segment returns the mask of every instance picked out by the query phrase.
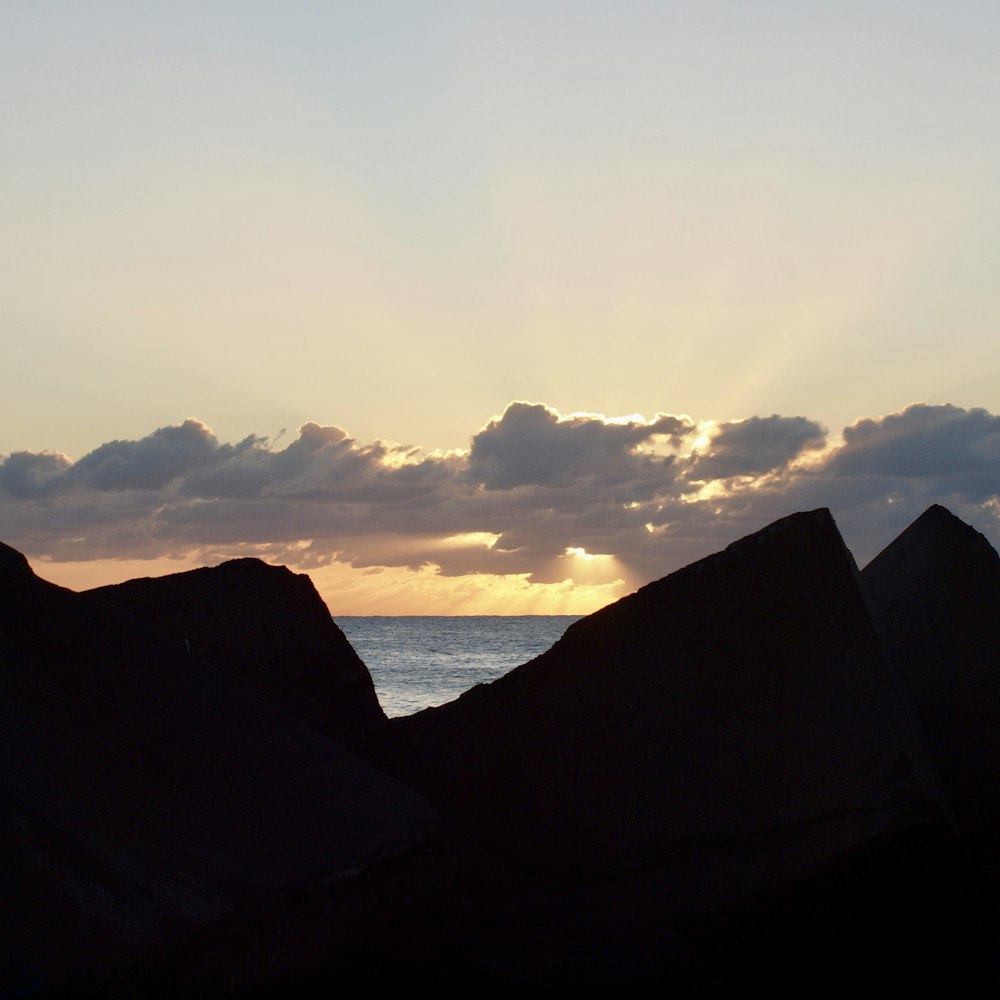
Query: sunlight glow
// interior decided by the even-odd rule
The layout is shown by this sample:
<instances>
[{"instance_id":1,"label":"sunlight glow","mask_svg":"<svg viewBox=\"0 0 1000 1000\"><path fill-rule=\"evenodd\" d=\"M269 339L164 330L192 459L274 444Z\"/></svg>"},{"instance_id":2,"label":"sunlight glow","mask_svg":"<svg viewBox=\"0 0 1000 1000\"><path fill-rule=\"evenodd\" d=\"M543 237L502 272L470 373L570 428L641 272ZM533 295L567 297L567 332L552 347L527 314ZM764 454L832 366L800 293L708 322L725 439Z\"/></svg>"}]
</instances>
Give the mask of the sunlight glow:
<instances>
[{"instance_id":1,"label":"sunlight glow","mask_svg":"<svg viewBox=\"0 0 1000 1000\"><path fill-rule=\"evenodd\" d=\"M526 614L588 614L622 597L632 589L622 580L583 582L566 579L550 582L533 582L527 573L504 575L479 573L448 577L440 574L438 567L428 563L416 570L400 567L374 567L362 572L337 562L309 574L334 616L349 614L476 614L499 615Z\"/></svg>"},{"instance_id":2,"label":"sunlight glow","mask_svg":"<svg viewBox=\"0 0 1000 1000\"><path fill-rule=\"evenodd\" d=\"M421 448L401 446L394 442L379 442L386 450L379 462L383 467L396 469L409 465L418 464L422 459Z\"/></svg>"},{"instance_id":3,"label":"sunlight glow","mask_svg":"<svg viewBox=\"0 0 1000 1000\"><path fill-rule=\"evenodd\" d=\"M499 534L488 532L467 532L446 537L441 540L441 546L448 548L471 548L481 546L491 550L501 538Z\"/></svg>"},{"instance_id":4,"label":"sunlight glow","mask_svg":"<svg viewBox=\"0 0 1000 1000\"><path fill-rule=\"evenodd\" d=\"M683 495L678 498L681 503L688 504L700 503L728 495L729 492L723 480L713 480L707 482L696 492Z\"/></svg>"},{"instance_id":5,"label":"sunlight glow","mask_svg":"<svg viewBox=\"0 0 1000 1000\"><path fill-rule=\"evenodd\" d=\"M643 414L635 413L608 418L604 413L584 411L575 411L566 415L559 415L560 421L581 419L586 420L598 420L607 425L627 426L633 424L642 426L649 423Z\"/></svg>"},{"instance_id":6,"label":"sunlight glow","mask_svg":"<svg viewBox=\"0 0 1000 1000\"><path fill-rule=\"evenodd\" d=\"M813 448L806 448L787 465L787 472L797 472L820 466L828 460L831 454L844 444L842 435L830 436L822 446Z\"/></svg>"},{"instance_id":7,"label":"sunlight glow","mask_svg":"<svg viewBox=\"0 0 1000 1000\"><path fill-rule=\"evenodd\" d=\"M697 429L697 433L693 435L686 448L685 454L701 453L707 449L710 444L715 432L719 426L718 421L712 420L698 422Z\"/></svg>"},{"instance_id":8,"label":"sunlight glow","mask_svg":"<svg viewBox=\"0 0 1000 1000\"><path fill-rule=\"evenodd\" d=\"M634 446L633 450L636 454L649 456L657 458L665 458L689 453L690 445L680 444L684 439L676 439L670 435L664 434L655 434Z\"/></svg>"},{"instance_id":9,"label":"sunlight glow","mask_svg":"<svg viewBox=\"0 0 1000 1000\"><path fill-rule=\"evenodd\" d=\"M566 547L563 554L554 559L548 566L537 570L533 577L533 581L549 581L561 579L569 586L599 586L617 588L623 593L628 589L635 589L628 568L613 554L588 553L585 548L577 546Z\"/></svg>"}]
</instances>

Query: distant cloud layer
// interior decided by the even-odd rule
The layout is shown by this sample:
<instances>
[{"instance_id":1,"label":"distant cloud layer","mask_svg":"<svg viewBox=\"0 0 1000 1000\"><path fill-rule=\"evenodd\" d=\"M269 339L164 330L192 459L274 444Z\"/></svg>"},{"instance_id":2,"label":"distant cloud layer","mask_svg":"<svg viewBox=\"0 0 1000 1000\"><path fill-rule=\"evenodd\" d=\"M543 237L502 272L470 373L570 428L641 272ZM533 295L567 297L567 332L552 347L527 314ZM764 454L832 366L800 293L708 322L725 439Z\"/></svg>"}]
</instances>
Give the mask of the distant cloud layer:
<instances>
[{"instance_id":1,"label":"distant cloud layer","mask_svg":"<svg viewBox=\"0 0 1000 1000\"><path fill-rule=\"evenodd\" d=\"M75 461L60 454L17 452L0 459L0 538L34 557L62 560L144 558L195 553L206 560L256 552L306 570L336 561L356 567L435 567L442 576L527 574L532 583L584 578L586 554L613 557L614 571L632 586L654 579L792 511L828 505L862 565L932 502L943 503L998 543L1000 525L1000 418L980 409L917 403L900 412L858 421L833 440L818 423L801 416L759 416L723 424L667 414L609 419L595 414L562 415L541 403L515 402L473 435L467 453L439 454L386 442L359 443L340 427L306 423L291 443L279 449L253 434L235 444L222 443L197 419L156 430L140 440L113 440Z\"/></svg>"}]
</instances>

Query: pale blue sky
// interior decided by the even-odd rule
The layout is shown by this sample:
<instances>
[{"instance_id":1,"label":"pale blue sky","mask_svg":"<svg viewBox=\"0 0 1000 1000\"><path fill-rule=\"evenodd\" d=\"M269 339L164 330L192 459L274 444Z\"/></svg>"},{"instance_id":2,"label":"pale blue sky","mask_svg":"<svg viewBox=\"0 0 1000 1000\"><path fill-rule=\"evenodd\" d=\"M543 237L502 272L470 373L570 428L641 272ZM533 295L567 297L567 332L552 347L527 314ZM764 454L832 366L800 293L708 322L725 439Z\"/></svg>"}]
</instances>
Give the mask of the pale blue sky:
<instances>
[{"instance_id":1,"label":"pale blue sky","mask_svg":"<svg viewBox=\"0 0 1000 1000\"><path fill-rule=\"evenodd\" d=\"M458 447L513 398L608 414L686 412L699 419L802 413L838 431L845 423L923 400L1000 408L998 137L1000 8L991 3L208 3L6 2L0 5L0 153L3 371L0 451L49 448L76 456L102 443L196 415L226 440L314 421L339 423L363 440L384 437L432 447Z\"/></svg>"}]
</instances>

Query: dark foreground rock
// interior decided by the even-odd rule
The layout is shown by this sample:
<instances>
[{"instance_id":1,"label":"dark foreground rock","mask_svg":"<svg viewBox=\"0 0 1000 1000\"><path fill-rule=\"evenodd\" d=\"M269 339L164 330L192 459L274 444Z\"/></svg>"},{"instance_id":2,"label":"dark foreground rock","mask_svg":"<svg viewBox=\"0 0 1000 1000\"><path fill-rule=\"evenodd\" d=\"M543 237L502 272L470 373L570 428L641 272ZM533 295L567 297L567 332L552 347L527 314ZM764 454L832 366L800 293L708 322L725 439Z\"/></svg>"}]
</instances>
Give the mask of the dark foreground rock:
<instances>
[{"instance_id":1,"label":"dark foreground rock","mask_svg":"<svg viewBox=\"0 0 1000 1000\"><path fill-rule=\"evenodd\" d=\"M110 995L217 995L259 988L269 992L364 967L416 908L433 913L448 882L437 851L440 821L424 799L225 674L94 594L75 594L39 580L16 551L0 546L0 909L0 997L41 991Z\"/></svg>"},{"instance_id":2,"label":"dark foreground rock","mask_svg":"<svg viewBox=\"0 0 1000 1000\"><path fill-rule=\"evenodd\" d=\"M864 569L863 578L905 688L916 709L963 837L1000 865L1000 557L983 535L937 504L926 511Z\"/></svg>"},{"instance_id":3,"label":"dark foreground rock","mask_svg":"<svg viewBox=\"0 0 1000 1000\"><path fill-rule=\"evenodd\" d=\"M990 830L995 758L995 555L946 512L930 512L860 576L827 510L795 514L576 623L548 653L448 705L383 724L351 677L327 690L319 662L287 655L301 621L306 650L336 649L314 613L316 594L290 574L242 561L211 571L77 595L38 580L19 554L0 545L0 996L36 993L121 996L313 995L421 988L453 993L643 996L843 996L864 986L887 995L995 995L1000 987L1000 909L995 872L955 837L937 765L965 829ZM352 731L351 749L324 736L302 718L336 735ZM333 723L338 692L355 708Z\"/></svg>"},{"instance_id":4,"label":"dark foreground rock","mask_svg":"<svg viewBox=\"0 0 1000 1000\"><path fill-rule=\"evenodd\" d=\"M804 991L847 985L880 949L881 982L906 979L896 962L934 942L954 956L967 948L952 932L969 892L921 742L868 609L855 565L827 510L793 515L576 623L549 652L491 684L477 687L449 705L393 721L363 746L368 758L427 796L449 823L460 851L460 875L474 911L465 936L466 954L490 973L517 987L673 989L700 995L759 986L793 992L797 976L825 974Z\"/></svg>"},{"instance_id":5,"label":"dark foreground rock","mask_svg":"<svg viewBox=\"0 0 1000 1000\"><path fill-rule=\"evenodd\" d=\"M308 577L252 559L238 559L213 567L153 578L143 578L97 589L91 592L125 610L177 644L233 676L332 738L342 740L377 727L385 722L369 672L342 633Z\"/></svg>"}]
</instances>

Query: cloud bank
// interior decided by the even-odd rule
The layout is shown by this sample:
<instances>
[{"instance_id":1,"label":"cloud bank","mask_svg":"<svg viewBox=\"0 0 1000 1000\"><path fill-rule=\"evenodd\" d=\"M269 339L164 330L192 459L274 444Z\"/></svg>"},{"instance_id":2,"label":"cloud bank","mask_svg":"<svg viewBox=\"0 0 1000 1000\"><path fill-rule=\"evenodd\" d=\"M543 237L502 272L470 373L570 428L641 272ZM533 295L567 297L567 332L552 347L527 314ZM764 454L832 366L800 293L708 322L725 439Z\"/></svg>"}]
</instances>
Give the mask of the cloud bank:
<instances>
[{"instance_id":1,"label":"cloud bank","mask_svg":"<svg viewBox=\"0 0 1000 1000\"><path fill-rule=\"evenodd\" d=\"M233 555L255 554L306 571L336 564L372 574L394 566L443 579L485 574L537 584L616 583L622 593L688 563L788 512L829 506L861 565L931 503L940 501L996 542L1000 536L1000 418L984 410L916 403L897 413L860 419L835 438L807 417L770 415L720 423L665 413L614 418L593 414L563 415L541 403L514 402L473 435L467 452L443 454L383 441L360 443L341 427L309 423L282 449L253 434L235 444L219 442L209 427L194 419L156 430L142 439L109 441L75 461L62 454L19 452L0 457L0 538L36 559L59 561L177 558L210 562Z\"/></svg>"}]
</instances>

